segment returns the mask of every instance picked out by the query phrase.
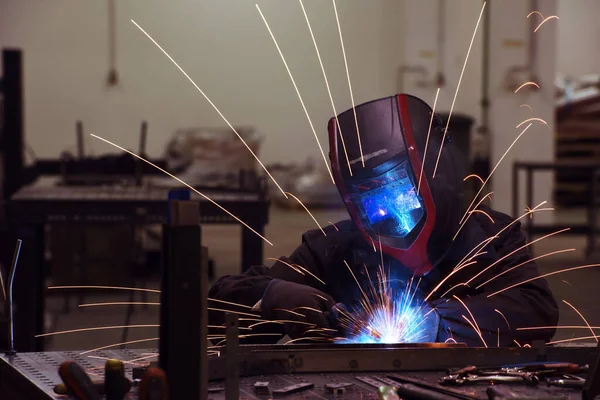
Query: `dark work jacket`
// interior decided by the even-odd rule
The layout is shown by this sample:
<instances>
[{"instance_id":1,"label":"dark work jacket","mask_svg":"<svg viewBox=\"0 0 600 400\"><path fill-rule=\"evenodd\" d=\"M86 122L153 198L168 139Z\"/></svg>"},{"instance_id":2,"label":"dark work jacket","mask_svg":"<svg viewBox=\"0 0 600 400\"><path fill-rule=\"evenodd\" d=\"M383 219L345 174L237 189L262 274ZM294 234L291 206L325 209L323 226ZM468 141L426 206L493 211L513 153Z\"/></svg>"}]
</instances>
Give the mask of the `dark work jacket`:
<instances>
[{"instance_id":1,"label":"dark work jacket","mask_svg":"<svg viewBox=\"0 0 600 400\"><path fill-rule=\"evenodd\" d=\"M479 207L490 215L494 222L482 213L472 214L443 260L429 273L420 280L419 287L425 295L429 294L473 248L488 238L498 236L482 249L474 264L465 267L453 275L434 292L429 301L441 316L437 340L441 342L449 339L475 346L501 346L530 344L534 340L549 341L556 329L538 330L517 330L522 327L557 326L559 310L545 279L539 278L489 297L493 293L513 285L539 276L538 268L531 258L529 247L521 248L526 245L526 240L520 229L520 223L516 222L499 234L501 230L514 221L511 217L484 207ZM319 229L308 231L302 235L302 244L287 258L283 256L280 260L306 268L326 284L307 274L300 274L281 261L275 262L273 266L254 266L243 274L222 277L209 289L209 297L252 306L260 300L269 282L275 278L312 286L332 296L335 301L350 305L360 297L357 284L344 261L349 264L362 286L367 276L374 277L381 262L381 253L374 251L372 243L367 242L351 220L346 220L324 228L326 235ZM383 261L392 278L408 281L411 276L411 272L396 260L384 255ZM212 311L209 315L211 325L224 323L224 313ZM469 309L481 332L481 337L463 316L472 319L465 306ZM263 332L280 332L281 325L261 326ZM494 266L467 285L462 284L495 262ZM268 336L268 340L258 339L252 342L277 342L277 336ZM502 272L506 273L478 288L481 283ZM364 267L371 271L367 275Z\"/></svg>"}]
</instances>

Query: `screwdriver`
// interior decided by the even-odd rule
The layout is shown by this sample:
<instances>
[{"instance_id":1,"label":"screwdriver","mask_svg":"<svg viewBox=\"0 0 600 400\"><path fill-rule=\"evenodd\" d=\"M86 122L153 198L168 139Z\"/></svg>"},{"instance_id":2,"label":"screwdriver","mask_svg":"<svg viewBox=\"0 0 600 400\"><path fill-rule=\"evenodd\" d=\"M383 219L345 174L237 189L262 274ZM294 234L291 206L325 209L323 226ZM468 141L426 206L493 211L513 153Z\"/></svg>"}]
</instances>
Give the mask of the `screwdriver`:
<instances>
[{"instance_id":1,"label":"screwdriver","mask_svg":"<svg viewBox=\"0 0 600 400\"><path fill-rule=\"evenodd\" d=\"M81 400L100 400L100 396L97 391L96 387L90 378L82 368L78 364L73 361L65 361L60 365L58 373L70 393L71 393L77 398Z\"/></svg>"},{"instance_id":2,"label":"screwdriver","mask_svg":"<svg viewBox=\"0 0 600 400\"><path fill-rule=\"evenodd\" d=\"M162 369L154 367L150 367L146 369L140 385L139 394L139 400L168 400L168 395L167 378L165 373Z\"/></svg>"}]
</instances>

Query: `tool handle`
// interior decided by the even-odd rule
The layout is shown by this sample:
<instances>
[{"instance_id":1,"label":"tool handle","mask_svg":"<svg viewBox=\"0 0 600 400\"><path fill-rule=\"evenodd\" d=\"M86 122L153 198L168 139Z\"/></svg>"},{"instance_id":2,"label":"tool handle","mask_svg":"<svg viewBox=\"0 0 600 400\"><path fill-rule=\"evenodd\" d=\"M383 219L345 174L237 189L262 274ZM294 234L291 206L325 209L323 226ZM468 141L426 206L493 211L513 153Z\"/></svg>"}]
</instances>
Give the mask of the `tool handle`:
<instances>
[{"instance_id":1,"label":"tool handle","mask_svg":"<svg viewBox=\"0 0 600 400\"><path fill-rule=\"evenodd\" d=\"M168 400L168 393L167 378L165 373L162 369L154 367L150 367L146 369L140 385L139 394L139 400Z\"/></svg>"},{"instance_id":2,"label":"tool handle","mask_svg":"<svg viewBox=\"0 0 600 400\"><path fill-rule=\"evenodd\" d=\"M455 397L424 388L411 384L399 384L396 387L396 391L398 395L402 398L412 399L417 400L456 400L456 397Z\"/></svg>"},{"instance_id":3,"label":"tool handle","mask_svg":"<svg viewBox=\"0 0 600 400\"><path fill-rule=\"evenodd\" d=\"M90 378L82 368L76 363L72 361L64 361L59 368L59 375L65 384L69 392L73 394L77 398L81 400L101 400L96 388Z\"/></svg>"}]
</instances>

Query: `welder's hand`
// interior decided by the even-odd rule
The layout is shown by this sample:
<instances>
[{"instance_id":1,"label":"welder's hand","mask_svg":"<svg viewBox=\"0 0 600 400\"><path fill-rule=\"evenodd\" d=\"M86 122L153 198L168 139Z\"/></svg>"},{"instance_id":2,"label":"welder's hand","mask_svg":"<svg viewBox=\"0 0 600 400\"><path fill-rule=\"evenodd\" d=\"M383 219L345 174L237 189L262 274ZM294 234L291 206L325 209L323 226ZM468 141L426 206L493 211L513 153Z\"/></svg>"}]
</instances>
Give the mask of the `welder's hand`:
<instances>
[{"instance_id":1,"label":"welder's hand","mask_svg":"<svg viewBox=\"0 0 600 400\"><path fill-rule=\"evenodd\" d=\"M439 327L440 325L440 316L438 312L428 304L425 304L420 307L419 316L416 323L420 325L414 329L419 333L414 336L415 338L414 343L433 343L437 341Z\"/></svg>"},{"instance_id":2,"label":"welder's hand","mask_svg":"<svg viewBox=\"0 0 600 400\"><path fill-rule=\"evenodd\" d=\"M322 334L335 333L331 322L332 309L336 303L330 296L312 287L282 280L274 279L268 286L263 296L261 307L262 317L267 320L275 320L294 321L284 323L286 333L293 339L303 337L326 337ZM305 332L310 329L325 328L321 332Z\"/></svg>"}]
</instances>

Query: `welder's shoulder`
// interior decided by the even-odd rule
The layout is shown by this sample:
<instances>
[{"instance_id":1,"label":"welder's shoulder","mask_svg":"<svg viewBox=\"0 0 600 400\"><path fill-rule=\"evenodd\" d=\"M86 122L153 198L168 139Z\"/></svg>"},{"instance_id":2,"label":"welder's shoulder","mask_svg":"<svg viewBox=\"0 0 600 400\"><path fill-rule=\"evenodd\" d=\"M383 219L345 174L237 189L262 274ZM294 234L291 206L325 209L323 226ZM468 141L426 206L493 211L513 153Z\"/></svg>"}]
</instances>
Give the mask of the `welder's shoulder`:
<instances>
[{"instance_id":1,"label":"welder's shoulder","mask_svg":"<svg viewBox=\"0 0 600 400\"><path fill-rule=\"evenodd\" d=\"M315 229L305 232L302 236L302 242L312 248L326 247L331 244L340 245L354 241L358 237L360 237L360 232L352 220L348 219L349 220L344 220L325 226L321 229Z\"/></svg>"},{"instance_id":2,"label":"welder's shoulder","mask_svg":"<svg viewBox=\"0 0 600 400\"><path fill-rule=\"evenodd\" d=\"M500 233L500 236L504 237L509 236L518 236L522 238L523 234L521 231L521 223L514 218L504 213L495 210L487 206L481 206L477 208L486 213L473 213L471 217L474 217L489 238ZM506 228L509 224L510 228Z\"/></svg>"}]
</instances>

